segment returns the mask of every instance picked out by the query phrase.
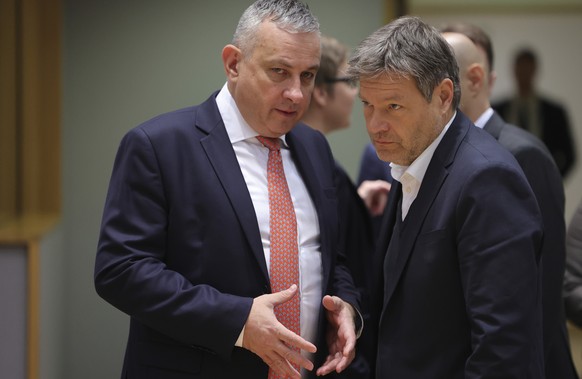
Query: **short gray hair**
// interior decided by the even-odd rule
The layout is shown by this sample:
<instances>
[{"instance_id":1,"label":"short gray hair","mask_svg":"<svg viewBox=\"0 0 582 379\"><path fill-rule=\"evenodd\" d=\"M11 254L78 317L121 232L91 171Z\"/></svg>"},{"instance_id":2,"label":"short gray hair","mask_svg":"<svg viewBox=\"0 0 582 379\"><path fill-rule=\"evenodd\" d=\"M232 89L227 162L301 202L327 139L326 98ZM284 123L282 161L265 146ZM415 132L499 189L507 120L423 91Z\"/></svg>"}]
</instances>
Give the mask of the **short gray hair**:
<instances>
[{"instance_id":1,"label":"short gray hair","mask_svg":"<svg viewBox=\"0 0 582 379\"><path fill-rule=\"evenodd\" d=\"M250 54L256 43L256 32L263 21L271 21L280 28L288 32L297 33L308 33L315 32L320 33L320 28L318 20L311 12L308 5L296 0L258 0L246 9L242 15L239 21L233 37L232 44L243 50L243 54Z\"/></svg>"},{"instance_id":2,"label":"short gray hair","mask_svg":"<svg viewBox=\"0 0 582 379\"><path fill-rule=\"evenodd\" d=\"M348 74L356 79L367 78L376 78L384 74L399 75L413 79L417 87L427 101L431 101L432 94L437 85L447 78L453 82L454 90L452 106L455 110L459 103L461 94L458 65L451 47L441 35L437 29L425 23L419 17L404 16L389 23L367 37L355 50L349 61Z\"/></svg>"}]
</instances>

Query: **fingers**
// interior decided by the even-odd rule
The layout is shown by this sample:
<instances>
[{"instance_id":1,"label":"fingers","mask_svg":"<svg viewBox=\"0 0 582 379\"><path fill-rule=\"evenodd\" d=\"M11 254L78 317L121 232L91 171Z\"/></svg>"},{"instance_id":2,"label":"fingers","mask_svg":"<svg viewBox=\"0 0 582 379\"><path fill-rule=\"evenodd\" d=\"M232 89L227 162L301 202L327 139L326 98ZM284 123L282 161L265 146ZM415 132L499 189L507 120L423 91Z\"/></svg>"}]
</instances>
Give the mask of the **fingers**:
<instances>
[{"instance_id":1,"label":"fingers","mask_svg":"<svg viewBox=\"0 0 582 379\"><path fill-rule=\"evenodd\" d=\"M322 301L323 306L327 311L327 316L329 321L328 340L328 345L330 353L323 364L316 372L317 375L326 375L334 371L340 373L351 363L355 356L355 346L356 340L354 320L355 312L354 308L340 298L335 296L325 296Z\"/></svg>"},{"instance_id":2,"label":"fingers","mask_svg":"<svg viewBox=\"0 0 582 379\"><path fill-rule=\"evenodd\" d=\"M300 350L304 350L311 353L315 353L317 349L315 345L304 339L298 335L286 328L280 323L280 327L277 331L279 340L283 342L288 346L297 348Z\"/></svg>"},{"instance_id":3,"label":"fingers","mask_svg":"<svg viewBox=\"0 0 582 379\"><path fill-rule=\"evenodd\" d=\"M296 284L293 284L292 286L285 290L264 296L269 298L273 306L281 304L286 302L293 298L297 293L298 292L298 288Z\"/></svg>"},{"instance_id":4,"label":"fingers","mask_svg":"<svg viewBox=\"0 0 582 379\"><path fill-rule=\"evenodd\" d=\"M255 298L245 325L242 346L256 354L272 369L285 376L300 379L300 375L294 367L301 367L311 371L314 367L312 362L301 355L300 351L304 350L311 353L317 352L316 346L288 329L278 321L274 313L274 308L297 295L298 290L297 285L293 285L286 290L271 294L259 296Z\"/></svg>"},{"instance_id":5,"label":"fingers","mask_svg":"<svg viewBox=\"0 0 582 379\"><path fill-rule=\"evenodd\" d=\"M325 295L322 301L324 308L330 312L336 312L347 311L352 318L356 316L356 312L352 306L344 301L340 298L336 296Z\"/></svg>"},{"instance_id":6,"label":"fingers","mask_svg":"<svg viewBox=\"0 0 582 379\"><path fill-rule=\"evenodd\" d=\"M319 376L323 376L328 374L334 371L336 371L337 365L340 361L342 357L341 353L337 353L333 355L329 355L324 363L315 373Z\"/></svg>"},{"instance_id":7,"label":"fingers","mask_svg":"<svg viewBox=\"0 0 582 379\"><path fill-rule=\"evenodd\" d=\"M352 361L354 359L355 353L345 356L339 352L332 355L329 355L324 363L315 373L319 376L323 376L335 371L335 372L340 373L345 370Z\"/></svg>"},{"instance_id":8,"label":"fingers","mask_svg":"<svg viewBox=\"0 0 582 379\"><path fill-rule=\"evenodd\" d=\"M263 358L263 360L269 367L280 375L284 377L288 377L298 379L300 379L300 373L286 360L279 356L275 355L275 357Z\"/></svg>"},{"instance_id":9,"label":"fingers","mask_svg":"<svg viewBox=\"0 0 582 379\"><path fill-rule=\"evenodd\" d=\"M357 191L372 215L378 215L383 213L386 204L389 192L392 184L382 180L376 180L374 181L364 181L359 187Z\"/></svg>"},{"instance_id":10,"label":"fingers","mask_svg":"<svg viewBox=\"0 0 582 379\"><path fill-rule=\"evenodd\" d=\"M272 369L276 371L280 374L286 376L299 379L300 377L300 372L295 368L297 367L306 369L312 371L314 367L313 363L308 359L301 355L300 351L289 346L281 340L279 340L271 351L267 352L264 357L262 357L266 364ZM316 346L309 344L314 348Z\"/></svg>"},{"instance_id":11,"label":"fingers","mask_svg":"<svg viewBox=\"0 0 582 379\"><path fill-rule=\"evenodd\" d=\"M332 312L340 310L342 306L343 301L338 297L334 296L325 295L322 301L323 306L327 309L327 310Z\"/></svg>"}]
</instances>

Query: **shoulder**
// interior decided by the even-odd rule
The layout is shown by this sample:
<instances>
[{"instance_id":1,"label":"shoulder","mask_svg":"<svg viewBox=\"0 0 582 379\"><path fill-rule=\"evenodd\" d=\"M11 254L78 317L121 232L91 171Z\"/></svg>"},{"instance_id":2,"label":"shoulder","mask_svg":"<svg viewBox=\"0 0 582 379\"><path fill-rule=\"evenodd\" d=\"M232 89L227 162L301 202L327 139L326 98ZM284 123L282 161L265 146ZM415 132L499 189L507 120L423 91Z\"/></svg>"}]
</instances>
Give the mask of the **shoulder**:
<instances>
[{"instance_id":1,"label":"shoulder","mask_svg":"<svg viewBox=\"0 0 582 379\"><path fill-rule=\"evenodd\" d=\"M518 151L529 150L550 156L546 146L541 140L531 133L521 128L511 124L504 123L501 129L499 140L500 143L511 151Z\"/></svg>"},{"instance_id":2,"label":"shoulder","mask_svg":"<svg viewBox=\"0 0 582 379\"><path fill-rule=\"evenodd\" d=\"M320 132L302 123L298 123L293 128L286 136L287 143L292 147L290 148L298 150L303 149L305 153L309 154L318 155L331 156L331 149L325 136Z\"/></svg>"},{"instance_id":3,"label":"shoulder","mask_svg":"<svg viewBox=\"0 0 582 379\"><path fill-rule=\"evenodd\" d=\"M141 129L148 134L152 135L157 134L166 134L192 128L197 125L207 129L211 128L221 120L220 113L216 104L215 97L216 93L213 93L207 100L200 104L170 111L156 116L148 120L137 126L137 129Z\"/></svg>"},{"instance_id":4,"label":"shoulder","mask_svg":"<svg viewBox=\"0 0 582 379\"><path fill-rule=\"evenodd\" d=\"M465 153L473 156L479 160L484 160L492 163L499 162L509 162L513 165L514 158L506 148L501 145L497 139L484 129L472 126L469 129L465 137L463 146L465 147Z\"/></svg>"},{"instance_id":5,"label":"shoulder","mask_svg":"<svg viewBox=\"0 0 582 379\"><path fill-rule=\"evenodd\" d=\"M525 180L522 170L514 155L487 132L477 127L471 127L468 131L466 136L459 148L459 150L451 167L451 172L456 172L459 176L464 176L467 180L483 174L488 175L495 171L494 177L500 178L507 175L520 177Z\"/></svg>"},{"instance_id":6,"label":"shoulder","mask_svg":"<svg viewBox=\"0 0 582 379\"><path fill-rule=\"evenodd\" d=\"M306 144L312 143L319 144L323 143L327 144L325 136L319 131L314 129L303 123L299 122L293 128L288 134L291 138L299 140Z\"/></svg>"}]
</instances>

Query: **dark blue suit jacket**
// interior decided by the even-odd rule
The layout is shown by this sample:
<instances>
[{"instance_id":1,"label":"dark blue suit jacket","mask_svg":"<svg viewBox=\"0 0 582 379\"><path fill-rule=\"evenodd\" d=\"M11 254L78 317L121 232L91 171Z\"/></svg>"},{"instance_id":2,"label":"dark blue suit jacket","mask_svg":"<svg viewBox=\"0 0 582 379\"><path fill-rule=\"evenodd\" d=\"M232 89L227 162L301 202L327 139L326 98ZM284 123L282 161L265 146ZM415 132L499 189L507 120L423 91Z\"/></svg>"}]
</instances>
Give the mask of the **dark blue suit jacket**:
<instances>
[{"instance_id":1,"label":"dark blue suit jacket","mask_svg":"<svg viewBox=\"0 0 582 379\"><path fill-rule=\"evenodd\" d=\"M258 356L234 344L247 318L254 298L271 291L257 220L250 196L216 104L215 94L202 104L159 116L128 132L121 142L115 162L105 206L95 268L95 284L99 295L116 307L131 316L129 337L124 364L123 378L246 378L250 379L267 378L268 368ZM316 207L321 233L323 294L334 294L355 305L359 301L349 274L337 261L338 219L334 172L335 164L325 137L300 123L286 137L294 160ZM322 311L319 316L317 368L327 353L325 339L326 319Z\"/></svg>"},{"instance_id":2,"label":"dark blue suit jacket","mask_svg":"<svg viewBox=\"0 0 582 379\"><path fill-rule=\"evenodd\" d=\"M516 126L507 123L495 112L483 128L490 134L516 158L535 194L541 213L544 226L544 238L542 244L541 266L543 317L544 354L546 377L566 379L578 378L571 356L562 299L562 286L565 268L565 239L566 231L564 213L565 197L561 175L550 153L542 141L530 133Z\"/></svg>"},{"instance_id":3,"label":"dark blue suit jacket","mask_svg":"<svg viewBox=\"0 0 582 379\"><path fill-rule=\"evenodd\" d=\"M397 236L392 233L401 196L401 184L395 181L389 199L383 227L385 235L380 237L378 251L381 261L377 263L378 299L382 299L378 336L377 378L394 379L544 378L543 362L540 294L538 276L538 266L542 232L541 218L535 197L515 159L488 134L475 126L459 111L455 119L434 153L418 194ZM398 250L388 244L397 237L399 241Z\"/></svg>"}]
</instances>

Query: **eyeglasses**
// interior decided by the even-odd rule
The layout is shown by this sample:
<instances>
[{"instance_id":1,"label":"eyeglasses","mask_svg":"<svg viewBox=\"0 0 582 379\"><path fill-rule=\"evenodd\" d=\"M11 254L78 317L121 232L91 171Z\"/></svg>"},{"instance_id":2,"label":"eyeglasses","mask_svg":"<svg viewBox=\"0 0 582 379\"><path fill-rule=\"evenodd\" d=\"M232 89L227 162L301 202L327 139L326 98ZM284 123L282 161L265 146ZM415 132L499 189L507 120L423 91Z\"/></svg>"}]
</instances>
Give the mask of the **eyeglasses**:
<instances>
[{"instance_id":1,"label":"eyeglasses","mask_svg":"<svg viewBox=\"0 0 582 379\"><path fill-rule=\"evenodd\" d=\"M356 88L358 84L357 80L354 79L350 77L338 77L334 78L326 78L325 81L327 83L332 83L343 82L347 84L349 86L353 88Z\"/></svg>"}]
</instances>

